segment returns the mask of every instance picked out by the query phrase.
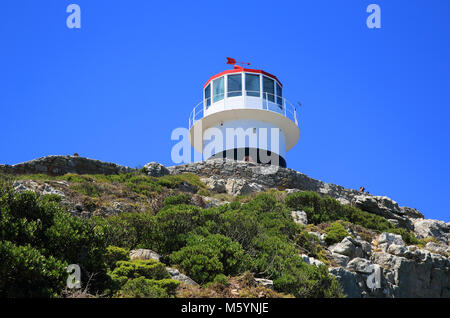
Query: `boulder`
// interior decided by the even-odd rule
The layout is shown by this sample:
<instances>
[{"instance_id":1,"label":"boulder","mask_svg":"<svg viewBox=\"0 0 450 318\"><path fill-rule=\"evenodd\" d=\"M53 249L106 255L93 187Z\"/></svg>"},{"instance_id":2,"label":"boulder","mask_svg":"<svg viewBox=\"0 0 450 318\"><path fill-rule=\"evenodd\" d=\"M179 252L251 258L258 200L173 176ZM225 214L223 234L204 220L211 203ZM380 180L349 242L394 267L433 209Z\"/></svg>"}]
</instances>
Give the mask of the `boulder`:
<instances>
[{"instance_id":1,"label":"boulder","mask_svg":"<svg viewBox=\"0 0 450 318\"><path fill-rule=\"evenodd\" d=\"M442 221L437 220L425 219L414 219L413 221L414 227L414 231L415 235L419 238L434 237L439 241L445 244L449 245L450 231L450 223L446 223Z\"/></svg>"},{"instance_id":2,"label":"boulder","mask_svg":"<svg viewBox=\"0 0 450 318\"><path fill-rule=\"evenodd\" d=\"M226 190L227 193L233 195L233 196L244 195L256 192L259 192L263 190L263 187L253 182L250 182L244 179L230 178L229 178L225 186Z\"/></svg>"},{"instance_id":3,"label":"boulder","mask_svg":"<svg viewBox=\"0 0 450 318\"><path fill-rule=\"evenodd\" d=\"M361 280L358 274L345 269L340 267L329 267L329 273L335 277L339 282L342 288L344 293L350 298L362 298L363 289L360 284Z\"/></svg>"},{"instance_id":4,"label":"boulder","mask_svg":"<svg viewBox=\"0 0 450 318\"><path fill-rule=\"evenodd\" d=\"M374 196L366 194L361 194L353 197L353 203L354 205L362 210L379 215L385 218L397 226L400 226L407 229L412 229L413 227L411 220L405 215L405 209L401 209L397 203L391 199L385 196Z\"/></svg>"},{"instance_id":5,"label":"boulder","mask_svg":"<svg viewBox=\"0 0 450 318\"><path fill-rule=\"evenodd\" d=\"M436 242L428 242L425 247L427 249L432 252L440 254L443 254L450 253L450 248L448 245L435 243Z\"/></svg>"},{"instance_id":6,"label":"boulder","mask_svg":"<svg viewBox=\"0 0 450 318\"><path fill-rule=\"evenodd\" d=\"M324 263L312 257L306 256L308 255L302 254L301 257L305 263L312 265L319 266L324 265Z\"/></svg>"},{"instance_id":7,"label":"boulder","mask_svg":"<svg viewBox=\"0 0 450 318\"><path fill-rule=\"evenodd\" d=\"M348 262L349 262L350 258L347 256L341 254L335 253L331 253L331 255L333 259L338 265L342 267L346 267Z\"/></svg>"},{"instance_id":8,"label":"boulder","mask_svg":"<svg viewBox=\"0 0 450 318\"><path fill-rule=\"evenodd\" d=\"M291 211L291 216L292 216L295 223L303 225L307 225L308 223L307 215L306 212L302 211Z\"/></svg>"},{"instance_id":9,"label":"boulder","mask_svg":"<svg viewBox=\"0 0 450 318\"><path fill-rule=\"evenodd\" d=\"M347 269L355 272L369 274L373 272L373 263L370 261L366 259L362 258L354 258L348 263L346 267Z\"/></svg>"},{"instance_id":10,"label":"boulder","mask_svg":"<svg viewBox=\"0 0 450 318\"><path fill-rule=\"evenodd\" d=\"M163 165L159 163L155 162L149 162L151 163L147 163L144 167L145 172L146 170L147 175L155 177L162 177L162 176L170 174L169 170Z\"/></svg>"},{"instance_id":11,"label":"boulder","mask_svg":"<svg viewBox=\"0 0 450 318\"><path fill-rule=\"evenodd\" d=\"M170 274L172 279L179 281L188 285L195 286L199 286L199 284L197 283L189 277L179 272L179 270L174 268L166 267L166 269L169 273Z\"/></svg>"},{"instance_id":12,"label":"boulder","mask_svg":"<svg viewBox=\"0 0 450 318\"><path fill-rule=\"evenodd\" d=\"M363 251L361 243L349 236L346 236L341 242L336 244L329 247L329 250L333 253L335 253L347 256L351 259L355 257L362 257L363 255Z\"/></svg>"},{"instance_id":13,"label":"boulder","mask_svg":"<svg viewBox=\"0 0 450 318\"><path fill-rule=\"evenodd\" d=\"M153 251L148 249L137 249L135 250L131 250L129 255L131 260L149 260L151 259L159 261L160 259L160 255Z\"/></svg>"},{"instance_id":14,"label":"boulder","mask_svg":"<svg viewBox=\"0 0 450 318\"><path fill-rule=\"evenodd\" d=\"M390 245L394 244L396 245L400 245L404 246L405 244L401 236L396 234L385 232L383 232L377 239L379 247L383 250L386 251Z\"/></svg>"},{"instance_id":15,"label":"boulder","mask_svg":"<svg viewBox=\"0 0 450 318\"><path fill-rule=\"evenodd\" d=\"M225 180L213 175L214 176L212 176L208 178L201 178L201 180L207 187L210 190L217 193L225 193L226 191L226 182Z\"/></svg>"},{"instance_id":16,"label":"boulder","mask_svg":"<svg viewBox=\"0 0 450 318\"><path fill-rule=\"evenodd\" d=\"M255 278L255 280L256 284L267 288L273 289L273 281L268 279L259 278Z\"/></svg>"},{"instance_id":17,"label":"boulder","mask_svg":"<svg viewBox=\"0 0 450 318\"><path fill-rule=\"evenodd\" d=\"M388 246L387 251L389 253L398 256L407 256L409 251L407 247L403 245L392 244Z\"/></svg>"}]
</instances>

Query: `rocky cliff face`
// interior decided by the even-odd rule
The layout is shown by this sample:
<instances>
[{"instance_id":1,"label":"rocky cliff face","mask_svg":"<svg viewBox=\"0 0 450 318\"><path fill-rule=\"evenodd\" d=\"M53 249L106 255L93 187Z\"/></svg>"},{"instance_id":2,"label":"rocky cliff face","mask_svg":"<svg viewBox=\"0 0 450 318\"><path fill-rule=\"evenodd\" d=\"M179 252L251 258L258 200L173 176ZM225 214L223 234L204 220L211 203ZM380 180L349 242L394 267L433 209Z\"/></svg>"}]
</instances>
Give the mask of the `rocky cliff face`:
<instances>
[{"instance_id":1,"label":"rocky cliff face","mask_svg":"<svg viewBox=\"0 0 450 318\"><path fill-rule=\"evenodd\" d=\"M450 262L449 255L450 223L427 219L417 210L407 207L402 207L390 198L383 196L376 196L313 179L297 171L286 168L277 168L271 171L267 166L251 163L218 159L208 161L170 167L166 167L154 162L145 165L145 172L156 177L172 174L192 173L200 176L202 181L212 193L223 193L229 196L243 195L271 189L281 190L288 194L305 190L312 191L335 198L343 204L355 206L364 211L380 215L396 226L412 231L418 239L426 239L426 245L419 247L405 244L401 236L389 233L382 233L369 240L349 231L351 235L334 245L326 246L323 233L315 233L333 261L328 271L339 280L346 294L350 297L450 297ZM40 173L52 175L62 175L66 173L89 174L117 174L134 170L129 168L86 158L67 156L51 156L12 166L0 165L0 172L12 174L29 174ZM68 186L62 181L51 184L28 181L15 181L14 186L18 192L29 189L37 192L61 195L64 199L70 201L70 197L65 190ZM292 216L297 223L308 224L306 213L302 211L292 211ZM204 197L197 195L202 204L218 205L224 203L210 197ZM316 265L323 264L309 255L303 255L304 261ZM179 187L181 191L195 193L195 189ZM75 207L74 211L82 212L83 207ZM117 214L124 209L118 207Z\"/></svg>"}]
</instances>

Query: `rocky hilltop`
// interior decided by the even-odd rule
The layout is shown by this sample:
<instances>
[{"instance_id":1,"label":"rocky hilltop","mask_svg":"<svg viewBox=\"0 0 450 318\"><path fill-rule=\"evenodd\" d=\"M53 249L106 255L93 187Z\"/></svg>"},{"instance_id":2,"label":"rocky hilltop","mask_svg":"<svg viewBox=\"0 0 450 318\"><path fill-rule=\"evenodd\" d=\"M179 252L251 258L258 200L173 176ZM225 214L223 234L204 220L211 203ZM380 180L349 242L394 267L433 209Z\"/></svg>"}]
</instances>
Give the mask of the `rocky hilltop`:
<instances>
[{"instance_id":1,"label":"rocky hilltop","mask_svg":"<svg viewBox=\"0 0 450 318\"><path fill-rule=\"evenodd\" d=\"M291 217L315 238L323 250L323 260L305 250L301 255L304 262L317 266L326 265L330 274L337 278L345 294L350 297L450 297L450 224L442 221L425 219L423 214L412 208L399 206L395 201L385 196L377 196L314 179L292 169L273 167L252 163L218 159L169 167L153 162L149 163L141 170L85 158L70 156L50 156L15 165L0 165L0 173L14 176L12 183L15 191L31 190L40 194L56 194L63 198L63 202L74 215L87 218L93 215L115 215L128 211L138 211L150 208L155 211L161 208L161 200L173 194L163 193L149 200L138 197L120 197L121 189L108 186L108 192L116 194L101 202L94 202L75 192L70 180L32 178L36 174L62 176L67 174L116 175L127 173L142 173L156 178L189 174L200 176L201 185L178 181L176 191L188 194L195 205L204 208L224 205L240 198L250 197L260 192L275 191L283 199L295 194L308 191L337 200L340 206L348 206L381 217L389 222L400 234L376 231L346 222L342 223L348 235L331 244L327 237L325 225L309 220L311 211L298 209L291 211ZM410 233L411 239L407 242L401 233ZM271 279L264 279L265 283L271 286Z\"/></svg>"}]
</instances>

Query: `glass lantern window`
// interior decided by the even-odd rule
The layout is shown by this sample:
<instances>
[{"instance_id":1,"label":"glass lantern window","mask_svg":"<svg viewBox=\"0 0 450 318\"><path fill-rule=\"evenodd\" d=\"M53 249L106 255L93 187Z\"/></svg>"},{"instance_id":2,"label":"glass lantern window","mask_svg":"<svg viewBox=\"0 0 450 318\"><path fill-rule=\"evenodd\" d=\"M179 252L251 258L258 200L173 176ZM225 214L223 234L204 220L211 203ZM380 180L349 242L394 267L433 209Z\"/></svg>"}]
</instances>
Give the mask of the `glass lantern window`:
<instances>
[{"instance_id":1,"label":"glass lantern window","mask_svg":"<svg viewBox=\"0 0 450 318\"><path fill-rule=\"evenodd\" d=\"M216 102L224 99L224 77L222 77L215 79L213 82L213 102Z\"/></svg>"},{"instance_id":2,"label":"glass lantern window","mask_svg":"<svg viewBox=\"0 0 450 318\"><path fill-rule=\"evenodd\" d=\"M260 76L255 74L250 74L246 73L245 76L246 95L248 96L252 96L259 97L260 95Z\"/></svg>"}]
</instances>

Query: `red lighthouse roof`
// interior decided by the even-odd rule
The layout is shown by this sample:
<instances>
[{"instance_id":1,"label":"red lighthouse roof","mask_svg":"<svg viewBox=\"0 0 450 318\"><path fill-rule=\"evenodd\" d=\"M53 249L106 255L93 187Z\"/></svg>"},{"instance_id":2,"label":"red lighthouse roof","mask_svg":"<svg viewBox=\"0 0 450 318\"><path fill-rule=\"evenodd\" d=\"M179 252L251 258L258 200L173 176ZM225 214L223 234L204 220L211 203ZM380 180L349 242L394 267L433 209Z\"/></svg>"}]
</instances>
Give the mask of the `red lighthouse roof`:
<instances>
[{"instance_id":1,"label":"red lighthouse roof","mask_svg":"<svg viewBox=\"0 0 450 318\"><path fill-rule=\"evenodd\" d=\"M273 79L278 82L279 85L282 86L282 84L275 75L273 75L262 70L244 68L237 65L234 65L234 69L228 70L223 71L210 77L208 81L204 84L204 88L214 79L215 79L227 74L239 73L243 72L252 73L262 74Z\"/></svg>"}]
</instances>

